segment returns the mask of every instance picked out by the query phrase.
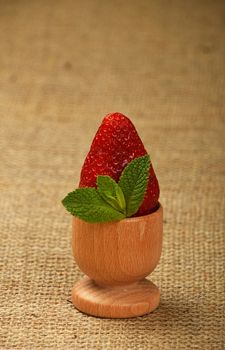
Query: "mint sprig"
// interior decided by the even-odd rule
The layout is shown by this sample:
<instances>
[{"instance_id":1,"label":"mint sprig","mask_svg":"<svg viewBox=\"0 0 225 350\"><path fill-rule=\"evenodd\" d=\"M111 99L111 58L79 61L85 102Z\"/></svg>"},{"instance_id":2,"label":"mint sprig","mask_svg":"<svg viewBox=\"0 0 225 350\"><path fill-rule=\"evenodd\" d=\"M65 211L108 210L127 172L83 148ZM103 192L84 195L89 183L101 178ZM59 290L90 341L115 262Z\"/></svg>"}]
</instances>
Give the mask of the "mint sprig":
<instances>
[{"instance_id":1,"label":"mint sprig","mask_svg":"<svg viewBox=\"0 0 225 350\"><path fill-rule=\"evenodd\" d=\"M97 188L79 188L74 191L69 193L63 200L62 203L67 210L73 215L76 216L85 221L93 223L100 222L117 221L135 214L138 210L143 201L147 187L149 175L150 161L149 154L135 159L128 164L124 169L118 183L108 175L101 175L97 177Z\"/></svg>"}]
</instances>

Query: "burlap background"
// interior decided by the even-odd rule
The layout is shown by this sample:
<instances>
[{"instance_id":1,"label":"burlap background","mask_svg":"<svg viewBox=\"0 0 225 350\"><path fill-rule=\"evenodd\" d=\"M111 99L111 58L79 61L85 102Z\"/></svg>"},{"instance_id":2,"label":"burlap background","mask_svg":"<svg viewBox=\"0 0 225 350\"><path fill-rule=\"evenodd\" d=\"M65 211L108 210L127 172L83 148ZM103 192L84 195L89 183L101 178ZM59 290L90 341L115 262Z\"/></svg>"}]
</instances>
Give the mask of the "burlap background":
<instances>
[{"instance_id":1,"label":"burlap background","mask_svg":"<svg viewBox=\"0 0 225 350\"><path fill-rule=\"evenodd\" d=\"M91 1L16 0L12 1L0 1L0 59L1 187L0 201L1 257L1 349L133 349L224 349L224 213L225 207L224 160L225 68L224 1L106 1ZM160 264L152 275L152 280L160 286L162 294L161 306L152 315L128 320L113 320L88 317L75 310L70 302L71 286L82 276L73 261L70 245L70 219L59 202L78 180L80 168L94 134L103 116L112 111L120 111L131 117L151 154L161 186L161 201L165 207L164 248Z\"/></svg>"}]
</instances>

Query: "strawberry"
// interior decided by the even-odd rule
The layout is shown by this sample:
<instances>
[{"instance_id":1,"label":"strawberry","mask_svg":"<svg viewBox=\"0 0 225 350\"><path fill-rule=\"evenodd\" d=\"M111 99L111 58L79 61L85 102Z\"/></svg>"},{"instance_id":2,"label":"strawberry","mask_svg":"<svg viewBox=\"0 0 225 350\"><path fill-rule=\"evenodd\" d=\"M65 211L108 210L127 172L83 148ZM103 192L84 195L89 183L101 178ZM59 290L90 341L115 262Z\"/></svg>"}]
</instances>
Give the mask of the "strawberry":
<instances>
[{"instance_id":1,"label":"strawberry","mask_svg":"<svg viewBox=\"0 0 225 350\"><path fill-rule=\"evenodd\" d=\"M122 171L127 164L136 158L148 154L133 124L127 117L120 113L111 113L104 118L94 138L89 152L82 167L79 187L96 187L96 179L98 175L106 175L111 176L114 180L118 181ZM149 179L146 193L143 202L135 216L140 216L148 214L156 210L158 206L159 190L159 185L153 168L151 165L149 173Z\"/></svg>"}]
</instances>

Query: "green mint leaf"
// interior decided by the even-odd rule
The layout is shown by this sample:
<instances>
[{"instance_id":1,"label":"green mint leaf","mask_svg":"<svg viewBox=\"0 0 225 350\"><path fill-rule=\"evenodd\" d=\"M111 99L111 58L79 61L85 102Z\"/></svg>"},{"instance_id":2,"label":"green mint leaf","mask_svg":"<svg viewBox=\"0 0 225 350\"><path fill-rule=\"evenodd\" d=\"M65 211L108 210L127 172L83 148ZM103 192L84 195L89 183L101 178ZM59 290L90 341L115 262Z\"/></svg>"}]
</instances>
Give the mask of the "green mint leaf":
<instances>
[{"instance_id":1,"label":"green mint leaf","mask_svg":"<svg viewBox=\"0 0 225 350\"><path fill-rule=\"evenodd\" d=\"M135 159L128 164L124 169L122 173L118 183L124 194L126 202L126 217L129 217L136 213L143 201L144 197L147 187L149 175L150 159L149 155L146 155Z\"/></svg>"},{"instance_id":2,"label":"green mint leaf","mask_svg":"<svg viewBox=\"0 0 225 350\"><path fill-rule=\"evenodd\" d=\"M85 221L93 223L98 222L104 222L115 221L123 219L126 216L120 212L116 210L107 203L103 199L95 188L79 188L74 191L70 193L63 199L62 203L67 210L74 216L76 216Z\"/></svg>"},{"instance_id":3,"label":"green mint leaf","mask_svg":"<svg viewBox=\"0 0 225 350\"><path fill-rule=\"evenodd\" d=\"M116 181L109 176L103 175L99 175L97 178L98 192L103 199L115 209L125 214L126 210L126 204L123 192L122 190L116 182Z\"/></svg>"}]
</instances>

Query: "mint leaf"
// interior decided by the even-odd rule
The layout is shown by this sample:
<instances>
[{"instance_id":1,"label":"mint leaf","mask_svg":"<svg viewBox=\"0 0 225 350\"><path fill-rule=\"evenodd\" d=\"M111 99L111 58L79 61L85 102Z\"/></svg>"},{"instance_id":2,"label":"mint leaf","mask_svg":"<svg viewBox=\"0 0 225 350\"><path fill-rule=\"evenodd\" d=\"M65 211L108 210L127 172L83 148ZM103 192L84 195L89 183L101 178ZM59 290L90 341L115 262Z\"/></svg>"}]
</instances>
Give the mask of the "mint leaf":
<instances>
[{"instance_id":1,"label":"mint leaf","mask_svg":"<svg viewBox=\"0 0 225 350\"><path fill-rule=\"evenodd\" d=\"M119 180L119 185L123 192L126 202L126 217L130 217L137 212L140 206L143 201L147 186L148 182L149 174L150 163L150 159L149 155L146 155L135 159L128 164L124 169Z\"/></svg>"},{"instance_id":2,"label":"mint leaf","mask_svg":"<svg viewBox=\"0 0 225 350\"><path fill-rule=\"evenodd\" d=\"M126 204L123 192L122 190L116 182L116 181L109 176L103 175L104 176L101 175L97 177L98 192L103 199L115 209L125 214L126 210Z\"/></svg>"},{"instance_id":3,"label":"mint leaf","mask_svg":"<svg viewBox=\"0 0 225 350\"><path fill-rule=\"evenodd\" d=\"M125 215L111 207L100 195L95 188L79 188L74 191L69 193L63 200L62 203L65 207L72 215L76 216L85 221L93 223L98 222L102 222L115 221L123 219Z\"/></svg>"}]
</instances>

